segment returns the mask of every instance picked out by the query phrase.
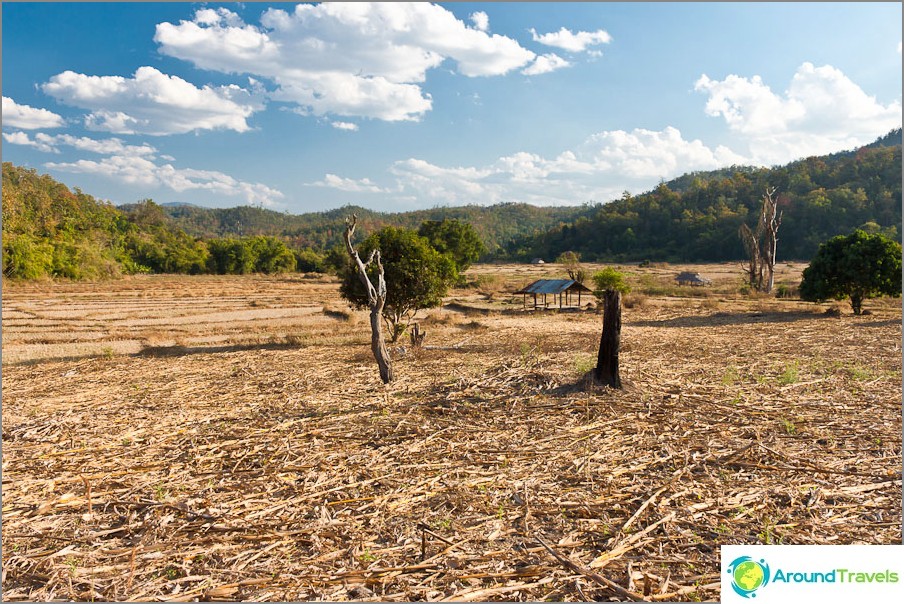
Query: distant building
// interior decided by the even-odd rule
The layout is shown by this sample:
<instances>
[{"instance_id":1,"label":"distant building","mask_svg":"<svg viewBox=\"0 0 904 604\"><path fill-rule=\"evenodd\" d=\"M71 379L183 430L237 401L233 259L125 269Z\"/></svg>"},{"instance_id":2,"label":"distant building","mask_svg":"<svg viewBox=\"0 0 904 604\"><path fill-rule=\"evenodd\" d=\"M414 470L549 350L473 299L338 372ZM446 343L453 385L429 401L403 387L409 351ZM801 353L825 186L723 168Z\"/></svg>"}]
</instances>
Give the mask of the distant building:
<instances>
[{"instance_id":1,"label":"distant building","mask_svg":"<svg viewBox=\"0 0 904 604\"><path fill-rule=\"evenodd\" d=\"M545 264L545 261L541 258L534 258L531 262L531 264Z\"/></svg>"},{"instance_id":2,"label":"distant building","mask_svg":"<svg viewBox=\"0 0 904 604\"><path fill-rule=\"evenodd\" d=\"M711 285L712 281L709 279L701 276L697 273L689 272L685 271L680 273L676 276L676 280L679 285L704 286Z\"/></svg>"},{"instance_id":3,"label":"distant building","mask_svg":"<svg viewBox=\"0 0 904 604\"><path fill-rule=\"evenodd\" d=\"M589 288L571 279L540 279L515 292L515 294L523 294L524 306L528 307L527 298L528 294L532 296L534 309L541 308L545 309L551 307L547 297L552 295L552 302L553 306L558 295L558 308L573 307L580 307L582 294L593 292ZM542 303L538 297L542 295Z\"/></svg>"}]
</instances>

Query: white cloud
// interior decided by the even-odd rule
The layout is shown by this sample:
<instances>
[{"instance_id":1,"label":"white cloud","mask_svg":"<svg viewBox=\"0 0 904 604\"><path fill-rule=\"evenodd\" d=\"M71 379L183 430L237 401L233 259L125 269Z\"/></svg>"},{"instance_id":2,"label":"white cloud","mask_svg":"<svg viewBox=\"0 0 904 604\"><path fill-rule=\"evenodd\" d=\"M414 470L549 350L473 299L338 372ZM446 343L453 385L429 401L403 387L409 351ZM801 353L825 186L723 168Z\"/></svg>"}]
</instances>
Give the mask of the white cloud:
<instances>
[{"instance_id":1,"label":"white cloud","mask_svg":"<svg viewBox=\"0 0 904 604\"><path fill-rule=\"evenodd\" d=\"M31 130L36 129L58 128L64 126L64 121L61 116L48 110L19 104L9 97L2 96L2 117L3 125L15 128Z\"/></svg>"},{"instance_id":2,"label":"white cloud","mask_svg":"<svg viewBox=\"0 0 904 604\"><path fill-rule=\"evenodd\" d=\"M27 133L19 131L12 133L2 132L3 139L12 144L32 147L42 152L59 153L60 151L53 145L39 139L43 133L38 133L35 139L31 139Z\"/></svg>"},{"instance_id":3,"label":"white cloud","mask_svg":"<svg viewBox=\"0 0 904 604\"><path fill-rule=\"evenodd\" d=\"M61 153L61 146L105 156L98 160L79 159L71 162L49 162L44 164L47 168L70 173L94 174L131 185L145 187L164 187L178 192L193 191L206 191L216 194L243 198L246 202L271 206L284 197L281 192L263 184L241 181L221 172L188 168L176 168L170 163L175 159L168 155L158 155L155 148L147 144L130 145L117 138L95 139L88 137L77 137L66 134L52 135L37 133L33 139L23 132L1 134L8 143L35 147L43 152Z\"/></svg>"},{"instance_id":4,"label":"white cloud","mask_svg":"<svg viewBox=\"0 0 904 604\"><path fill-rule=\"evenodd\" d=\"M359 128L357 124L349 122L338 121L334 121L330 123L334 128L342 130L351 131L357 131Z\"/></svg>"},{"instance_id":5,"label":"white cloud","mask_svg":"<svg viewBox=\"0 0 904 604\"><path fill-rule=\"evenodd\" d=\"M831 153L865 144L901 125L901 105L899 100L885 106L866 93L839 70L831 66L816 67L805 62L797 71L784 95L775 93L757 75L749 79L733 74L720 81L702 75L695 84L695 90L709 94L705 110L708 115L722 117L730 129L738 135L740 141L748 145L752 161L763 164L784 163L802 157Z\"/></svg>"},{"instance_id":6,"label":"white cloud","mask_svg":"<svg viewBox=\"0 0 904 604\"><path fill-rule=\"evenodd\" d=\"M246 120L256 111L262 108L262 104L251 92L234 85L217 87L205 86L200 88L178 77L164 74L152 67L139 67L132 78L117 76L93 76L67 71L54 76L41 87L43 91L61 101L91 111L84 122L89 129L124 134L168 135L201 130L226 129L243 132L250 129Z\"/></svg>"},{"instance_id":7,"label":"white cloud","mask_svg":"<svg viewBox=\"0 0 904 604\"><path fill-rule=\"evenodd\" d=\"M297 104L304 114L368 117L389 121L416 120L432 108L432 98L420 88L428 72L448 60L455 62L458 73L469 77L501 75L529 64L536 56L510 38L485 32L481 27L489 22L475 12L472 29L442 6L426 3L328 3L298 4L292 12L270 8L261 17L259 26L247 24L227 9L197 11L193 20L158 24L154 38L163 54L187 60L199 67L229 73L243 73L270 80L277 86L271 98Z\"/></svg>"},{"instance_id":8,"label":"white cloud","mask_svg":"<svg viewBox=\"0 0 904 604\"><path fill-rule=\"evenodd\" d=\"M626 188L638 193L650 189L662 178L669 179L689 171L714 169L735 163L744 163L744 159L723 147L711 149L698 140L686 141L677 129L669 127L661 131L638 129L631 131L605 131L589 137L575 149L565 151L551 158L524 152L502 157L487 166L442 167L421 159L413 158L394 163L390 171L398 181L394 193L401 197L415 197L426 203L444 203L455 204L474 203L525 202L539 205L574 204L592 200L603 202L619 197Z\"/></svg>"},{"instance_id":9,"label":"white cloud","mask_svg":"<svg viewBox=\"0 0 904 604\"><path fill-rule=\"evenodd\" d=\"M3 136L9 143L30 146L45 152L60 153L60 146L66 146L103 155L148 156L156 154L156 149L148 145L128 145L118 138L112 138L99 140L86 137L75 137L67 134L51 135L44 133L37 133L32 141L26 133L19 132L9 135L4 132Z\"/></svg>"},{"instance_id":10,"label":"white cloud","mask_svg":"<svg viewBox=\"0 0 904 604\"><path fill-rule=\"evenodd\" d=\"M522 70L521 73L528 76L548 73L564 67L570 66L570 63L566 60L553 53L537 56L534 62L528 67Z\"/></svg>"},{"instance_id":11,"label":"white cloud","mask_svg":"<svg viewBox=\"0 0 904 604\"><path fill-rule=\"evenodd\" d=\"M586 31L572 32L563 26L558 32L553 32L545 34L538 34L535 29L531 29L532 38L535 42L573 52L583 52L590 46L594 46L611 42L611 37L605 30L598 30L594 32L584 32Z\"/></svg>"},{"instance_id":12,"label":"white cloud","mask_svg":"<svg viewBox=\"0 0 904 604\"><path fill-rule=\"evenodd\" d=\"M241 197L248 203L268 206L277 205L277 200L284 197L281 192L260 183L251 183L238 180L222 172L192 169L179 169L168 163L158 163L152 158L135 155L112 155L97 161L83 159L67 163L46 162L45 167L63 172L95 174L128 184L145 188L164 187L178 192L195 191L206 191L214 194Z\"/></svg>"},{"instance_id":13,"label":"white cloud","mask_svg":"<svg viewBox=\"0 0 904 604\"><path fill-rule=\"evenodd\" d=\"M364 193L389 193L388 189L382 188L377 185L368 178L358 180L341 177L327 172L323 180L308 184L307 186L313 186L331 188L347 192Z\"/></svg>"},{"instance_id":14,"label":"white cloud","mask_svg":"<svg viewBox=\"0 0 904 604\"><path fill-rule=\"evenodd\" d=\"M478 11L471 14L469 18L474 25L475 28L486 33L489 29L489 18L486 12Z\"/></svg>"}]
</instances>

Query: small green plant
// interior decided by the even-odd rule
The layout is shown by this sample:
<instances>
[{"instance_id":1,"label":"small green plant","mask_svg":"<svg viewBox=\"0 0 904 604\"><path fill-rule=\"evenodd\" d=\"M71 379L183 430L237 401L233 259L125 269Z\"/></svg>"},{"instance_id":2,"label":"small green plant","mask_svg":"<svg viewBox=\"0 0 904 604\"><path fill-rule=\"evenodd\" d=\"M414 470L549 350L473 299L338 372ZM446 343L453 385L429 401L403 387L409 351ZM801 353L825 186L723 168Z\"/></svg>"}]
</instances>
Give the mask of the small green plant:
<instances>
[{"instance_id":1,"label":"small green plant","mask_svg":"<svg viewBox=\"0 0 904 604\"><path fill-rule=\"evenodd\" d=\"M158 485L155 490L155 498L159 501L164 501L169 495L169 491L162 485Z\"/></svg>"},{"instance_id":2,"label":"small green plant","mask_svg":"<svg viewBox=\"0 0 904 604\"><path fill-rule=\"evenodd\" d=\"M591 355L583 354L578 354L574 360L574 370L579 375L583 375L594 369L597 361Z\"/></svg>"},{"instance_id":3,"label":"small green plant","mask_svg":"<svg viewBox=\"0 0 904 604\"><path fill-rule=\"evenodd\" d=\"M797 427L793 422L786 418L781 418L781 422L785 432L789 435L795 435L797 432Z\"/></svg>"},{"instance_id":4,"label":"small green plant","mask_svg":"<svg viewBox=\"0 0 904 604\"><path fill-rule=\"evenodd\" d=\"M371 563L377 560L377 558L374 554L367 550L366 550L359 556L359 560L363 563Z\"/></svg>"},{"instance_id":5,"label":"small green plant","mask_svg":"<svg viewBox=\"0 0 904 604\"><path fill-rule=\"evenodd\" d=\"M851 365L846 368L846 372L851 379L858 381L865 381L873 378L873 372L868 368L858 365Z\"/></svg>"},{"instance_id":6,"label":"small green plant","mask_svg":"<svg viewBox=\"0 0 904 604\"><path fill-rule=\"evenodd\" d=\"M115 354L115 352L113 348L109 346L107 346L102 349L101 353L104 359L108 359L108 360L113 358Z\"/></svg>"},{"instance_id":7,"label":"small green plant","mask_svg":"<svg viewBox=\"0 0 904 604\"><path fill-rule=\"evenodd\" d=\"M740 377L737 368L733 366L729 366L726 370L722 378L722 385L731 385L737 383L740 379Z\"/></svg>"},{"instance_id":8,"label":"small green plant","mask_svg":"<svg viewBox=\"0 0 904 604\"><path fill-rule=\"evenodd\" d=\"M452 523L451 518L443 518L445 519L438 520L434 522L434 527L438 530L447 530L451 527Z\"/></svg>"},{"instance_id":9,"label":"small green plant","mask_svg":"<svg viewBox=\"0 0 904 604\"><path fill-rule=\"evenodd\" d=\"M798 376L799 366L798 362L794 361L785 367L783 372L778 379L779 384L783 385L787 385L795 383L799 381L799 374Z\"/></svg>"}]
</instances>

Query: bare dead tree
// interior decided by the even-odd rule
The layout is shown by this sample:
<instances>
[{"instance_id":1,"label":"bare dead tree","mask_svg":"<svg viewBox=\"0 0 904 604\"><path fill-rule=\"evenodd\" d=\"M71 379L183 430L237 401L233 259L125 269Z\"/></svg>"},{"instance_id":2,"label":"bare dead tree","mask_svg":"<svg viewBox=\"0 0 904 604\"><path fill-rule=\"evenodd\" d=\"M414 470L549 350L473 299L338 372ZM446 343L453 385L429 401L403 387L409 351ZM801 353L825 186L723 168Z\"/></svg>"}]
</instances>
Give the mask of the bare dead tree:
<instances>
[{"instance_id":1,"label":"bare dead tree","mask_svg":"<svg viewBox=\"0 0 904 604\"><path fill-rule=\"evenodd\" d=\"M782 212L778 210L778 201L775 195L776 187L767 187L764 195L759 218L755 229L751 229L748 225L742 224L739 230L739 235L748 258L747 264L744 268L750 287L760 292L771 293L774 283L774 268L776 260L777 242L777 233L782 221Z\"/></svg>"},{"instance_id":2,"label":"bare dead tree","mask_svg":"<svg viewBox=\"0 0 904 604\"><path fill-rule=\"evenodd\" d=\"M766 237L762 252L762 262L765 272L764 287L763 291L771 293L774 283L774 269L776 260L777 244L777 232L781 224L783 213L778 210L778 200L775 196L776 187L767 188L763 200L760 221L763 225Z\"/></svg>"},{"instance_id":3,"label":"bare dead tree","mask_svg":"<svg viewBox=\"0 0 904 604\"><path fill-rule=\"evenodd\" d=\"M368 303L370 311L370 323L372 335L371 348L378 365L381 379L386 384L392 382L394 378L392 363L385 341L382 328L382 315L386 300L387 290L379 250L374 250L366 262L362 261L357 251L351 243L358 216L353 215L346 219L345 242L347 251L356 265L359 277L367 293ZM373 263L377 270L377 286L373 285L367 273L367 267Z\"/></svg>"},{"instance_id":4,"label":"bare dead tree","mask_svg":"<svg viewBox=\"0 0 904 604\"><path fill-rule=\"evenodd\" d=\"M621 294L618 290L605 290L603 297L603 325L598 356L597 364L593 372L593 378L597 383L621 390L622 385L619 373L619 356L621 321Z\"/></svg>"}]
</instances>

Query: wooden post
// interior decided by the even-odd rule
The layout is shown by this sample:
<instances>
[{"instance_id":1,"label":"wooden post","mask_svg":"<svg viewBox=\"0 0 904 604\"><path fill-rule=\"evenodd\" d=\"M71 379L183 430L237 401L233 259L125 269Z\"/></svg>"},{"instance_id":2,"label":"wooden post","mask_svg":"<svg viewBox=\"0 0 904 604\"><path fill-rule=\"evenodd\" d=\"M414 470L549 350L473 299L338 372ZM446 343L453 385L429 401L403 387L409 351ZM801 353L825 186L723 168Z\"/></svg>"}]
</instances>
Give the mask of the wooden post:
<instances>
[{"instance_id":1,"label":"wooden post","mask_svg":"<svg viewBox=\"0 0 904 604\"><path fill-rule=\"evenodd\" d=\"M598 383L609 387L618 389L622 388L619 372L619 361L618 357L620 341L621 317L621 293L615 290L606 290L603 299L604 312L603 325L597 364L593 373L594 380Z\"/></svg>"}]
</instances>

